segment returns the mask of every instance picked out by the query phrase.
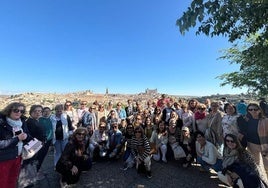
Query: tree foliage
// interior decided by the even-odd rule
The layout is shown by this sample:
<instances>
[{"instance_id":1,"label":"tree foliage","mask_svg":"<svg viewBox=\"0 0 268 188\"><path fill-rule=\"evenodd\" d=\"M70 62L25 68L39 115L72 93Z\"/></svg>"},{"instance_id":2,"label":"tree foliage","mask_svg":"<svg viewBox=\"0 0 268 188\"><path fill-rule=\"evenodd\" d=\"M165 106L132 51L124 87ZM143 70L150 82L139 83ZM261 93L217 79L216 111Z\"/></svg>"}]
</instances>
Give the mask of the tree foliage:
<instances>
[{"instance_id":1,"label":"tree foliage","mask_svg":"<svg viewBox=\"0 0 268 188\"><path fill-rule=\"evenodd\" d=\"M243 39L245 44L243 46L233 45L233 47L225 51L221 59L228 59L230 63L240 64L240 71L224 74L218 77L224 81L221 85L231 84L234 87L240 87L245 86L251 89L258 94L263 96L268 94L268 46L267 42L268 36L268 0L193 0L190 6L177 21L176 24L179 28L182 35L191 28L196 26L197 22L200 24L196 32L197 35L204 33L204 34L212 37L222 35L228 38L229 42L242 41L238 39Z\"/></svg>"},{"instance_id":2,"label":"tree foliage","mask_svg":"<svg viewBox=\"0 0 268 188\"><path fill-rule=\"evenodd\" d=\"M236 44L232 46L232 47L228 49L223 51L223 56L219 59L228 59L230 64L240 64L240 71L228 73L226 73L218 77L219 79L223 80L222 86L229 84L235 87L241 87L245 86L249 88L251 93L252 92L261 96L268 96L268 41L265 42L263 46L259 46L256 41L258 36L254 35L249 38L245 41L244 40L243 46Z\"/></svg>"}]
</instances>

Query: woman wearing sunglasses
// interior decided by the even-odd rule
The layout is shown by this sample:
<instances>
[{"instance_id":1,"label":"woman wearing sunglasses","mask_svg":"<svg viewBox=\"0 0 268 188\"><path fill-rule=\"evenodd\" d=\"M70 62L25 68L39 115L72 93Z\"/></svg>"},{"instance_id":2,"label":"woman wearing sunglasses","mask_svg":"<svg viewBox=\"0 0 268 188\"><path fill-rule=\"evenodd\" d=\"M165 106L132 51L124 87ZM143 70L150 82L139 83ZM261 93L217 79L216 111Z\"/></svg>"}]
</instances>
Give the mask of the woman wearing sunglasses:
<instances>
[{"instance_id":1,"label":"woman wearing sunglasses","mask_svg":"<svg viewBox=\"0 0 268 188\"><path fill-rule=\"evenodd\" d=\"M5 188L9 187L11 188L15 188L17 185L18 178L21 166L21 161L22 159L21 157L23 145L28 142L33 138L28 134L29 132L23 117L23 115L25 112L25 105L17 102L13 102L6 106L0 114L0 183L1 187Z\"/></svg>"},{"instance_id":2,"label":"woman wearing sunglasses","mask_svg":"<svg viewBox=\"0 0 268 188\"><path fill-rule=\"evenodd\" d=\"M246 116L241 116L238 120L238 126L240 130L241 134L239 135L241 140L246 140L247 146L247 148L253 156L256 162L259 166L261 168L265 168L266 174L267 176L268 168L268 118L265 117L260 107L257 103L250 103L247 107L247 112Z\"/></svg>"},{"instance_id":3,"label":"woman wearing sunglasses","mask_svg":"<svg viewBox=\"0 0 268 188\"><path fill-rule=\"evenodd\" d=\"M148 140L144 133L143 127L139 126L134 128L134 135L131 141L131 153L132 153L134 157L134 161L136 162L136 168L138 171L138 173L144 172L145 171L148 178L150 178L152 177L151 172L151 164L150 149L150 145Z\"/></svg>"},{"instance_id":4,"label":"woman wearing sunglasses","mask_svg":"<svg viewBox=\"0 0 268 188\"><path fill-rule=\"evenodd\" d=\"M70 140L66 146L60 158L57 163L56 168L57 171L62 175L61 182L60 182L63 188L65 185L74 184L78 182L80 175L82 171L88 171L91 167L92 165L91 160L88 153L86 149L88 145L86 142L86 136L88 133L86 128L82 127L78 127L72 135Z\"/></svg>"},{"instance_id":5,"label":"woman wearing sunglasses","mask_svg":"<svg viewBox=\"0 0 268 188\"><path fill-rule=\"evenodd\" d=\"M258 166L254 160L252 156L246 149L242 147L238 139L238 137L233 134L227 134L224 139L224 143L223 162L222 161L223 170L217 173L220 180L228 185L233 187L256 188L263 188L268 186L265 175L265 172L261 172L261 170Z\"/></svg>"}]
</instances>

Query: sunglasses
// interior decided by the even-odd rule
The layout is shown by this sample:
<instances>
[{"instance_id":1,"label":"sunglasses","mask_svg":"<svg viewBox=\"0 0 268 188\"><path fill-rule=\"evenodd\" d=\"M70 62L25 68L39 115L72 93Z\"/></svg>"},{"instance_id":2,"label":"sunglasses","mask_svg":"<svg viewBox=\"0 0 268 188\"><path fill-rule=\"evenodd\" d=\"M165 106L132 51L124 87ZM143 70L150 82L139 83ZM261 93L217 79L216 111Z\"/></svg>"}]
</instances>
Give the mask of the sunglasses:
<instances>
[{"instance_id":1,"label":"sunglasses","mask_svg":"<svg viewBox=\"0 0 268 188\"><path fill-rule=\"evenodd\" d=\"M21 112L19 113L23 114L25 113L25 110L13 109L12 112L17 113Z\"/></svg>"},{"instance_id":2,"label":"sunglasses","mask_svg":"<svg viewBox=\"0 0 268 188\"><path fill-rule=\"evenodd\" d=\"M232 140L226 139L226 143L236 143Z\"/></svg>"},{"instance_id":3,"label":"sunglasses","mask_svg":"<svg viewBox=\"0 0 268 188\"><path fill-rule=\"evenodd\" d=\"M254 109L248 109L248 111L256 111L260 110L256 108Z\"/></svg>"},{"instance_id":4,"label":"sunglasses","mask_svg":"<svg viewBox=\"0 0 268 188\"><path fill-rule=\"evenodd\" d=\"M205 110L207 108L198 108L198 110Z\"/></svg>"},{"instance_id":5,"label":"sunglasses","mask_svg":"<svg viewBox=\"0 0 268 188\"><path fill-rule=\"evenodd\" d=\"M81 105L86 105L86 103L82 103Z\"/></svg>"},{"instance_id":6,"label":"sunglasses","mask_svg":"<svg viewBox=\"0 0 268 188\"><path fill-rule=\"evenodd\" d=\"M118 127L117 126L113 126L114 129Z\"/></svg>"},{"instance_id":7,"label":"sunglasses","mask_svg":"<svg viewBox=\"0 0 268 188\"><path fill-rule=\"evenodd\" d=\"M81 136L85 136L85 133L77 133L77 135Z\"/></svg>"}]
</instances>

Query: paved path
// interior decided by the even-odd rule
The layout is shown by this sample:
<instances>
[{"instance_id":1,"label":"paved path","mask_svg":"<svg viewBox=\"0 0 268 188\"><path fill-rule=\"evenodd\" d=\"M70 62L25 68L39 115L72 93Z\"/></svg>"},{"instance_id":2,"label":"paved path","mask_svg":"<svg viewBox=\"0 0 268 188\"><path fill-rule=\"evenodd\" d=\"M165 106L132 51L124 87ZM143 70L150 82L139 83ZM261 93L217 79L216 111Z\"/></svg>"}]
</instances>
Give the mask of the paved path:
<instances>
[{"instance_id":1,"label":"paved path","mask_svg":"<svg viewBox=\"0 0 268 188\"><path fill-rule=\"evenodd\" d=\"M79 182L75 185L71 186L72 187L82 188L83 187L106 188L135 188L139 187L152 188L177 188L181 187L186 188L208 188L227 187L222 185L218 179L216 174L212 173L200 172L199 173L198 166L193 166L186 169L178 165L175 161L171 161L166 164L158 162L152 161L152 177L153 178L149 179L144 175L137 174L136 169L129 169L125 171L120 169L122 166L122 161L108 162L110 161L99 162L93 165L91 170L82 174ZM54 171L53 164L53 151L50 151L47 156L42 167L43 170L46 174L46 178L36 183L35 188L56 188L60 187L59 180L59 174Z\"/></svg>"}]
</instances>

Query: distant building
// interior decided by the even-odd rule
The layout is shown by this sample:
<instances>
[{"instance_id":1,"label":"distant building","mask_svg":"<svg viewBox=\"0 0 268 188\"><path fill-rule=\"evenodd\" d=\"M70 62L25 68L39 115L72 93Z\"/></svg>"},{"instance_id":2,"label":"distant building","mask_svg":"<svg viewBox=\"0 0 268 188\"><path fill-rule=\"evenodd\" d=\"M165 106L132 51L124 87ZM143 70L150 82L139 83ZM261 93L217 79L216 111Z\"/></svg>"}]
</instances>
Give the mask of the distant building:
<instances>
[{"instance_id":1,"label":"distant building","mask_svg":"<svg viewBox=\"0 0 268 188\"><path fill-rule=\"evenodd\" d=\"M145 91L145 94L150 95L154 95L158 93L157 89L148 89L148 87Z\"/></svg>"}]
</instances>

